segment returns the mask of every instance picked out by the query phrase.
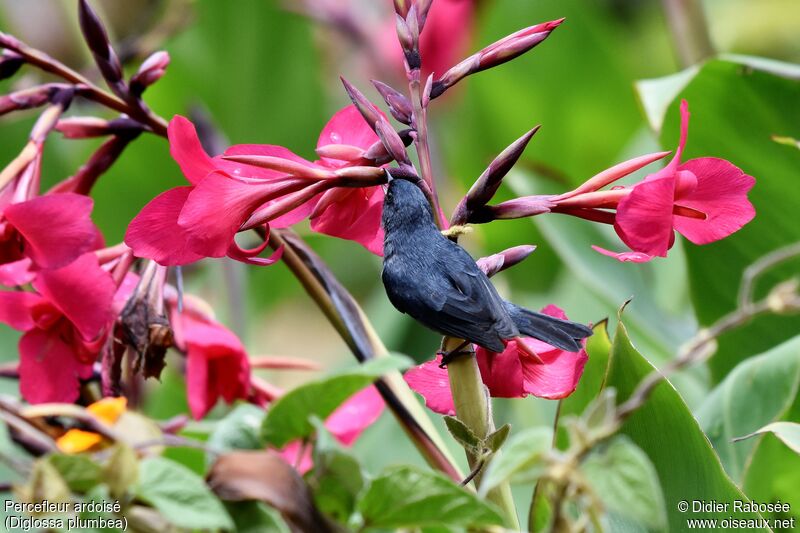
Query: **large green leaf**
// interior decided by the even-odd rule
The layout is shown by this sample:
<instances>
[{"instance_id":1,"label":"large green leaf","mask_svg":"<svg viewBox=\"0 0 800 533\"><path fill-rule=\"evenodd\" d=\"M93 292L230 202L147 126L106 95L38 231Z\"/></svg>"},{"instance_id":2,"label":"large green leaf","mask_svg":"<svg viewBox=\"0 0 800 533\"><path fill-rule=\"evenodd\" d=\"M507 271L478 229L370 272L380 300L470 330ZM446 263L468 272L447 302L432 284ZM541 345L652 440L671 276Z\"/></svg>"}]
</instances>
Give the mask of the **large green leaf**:
<instances>
[{"instance_id":1,"label":"large green leaf","mask_svg":"<svg viewBox=\"0 0 800 533\"><path fill-rule=\"evenodd\" d=\"M679 502L707 501L730 502L747 499L726 474L718 457L695 419L678 393L669 382L665 381L657 386L649 400L628 419L621 431L633 440L649 457L656 469L664 495L670 531L682 531L686 529L686 519L723 519L732 515L728 512L693 512L683 513L678 510ZM631 345L624 323L619 323L612 346L612 360L606 387L615 387L620 401L627 399L641 380L656 369ZM736 513L735 517L740 519L759 518L755 513Z\"/></svg>"},{"instance_id":2,"label":"large green leaf","mask_svg":"<svg viewBox=\"0 0 800 533\"><path fill-rule=\"evenodd\" d=\"M480 500L475 494L460 486L438 473L407 466L389 468L370 483L358 505L365 528L412 528L428 526L467 527L494 525L502 525L503 520L499 513L487 503Z\"/></svg>"},{"instance_id":3,"label":"large green leaf","mask_svg":"<svg viewBox=\"0 0 800 533\"><path fill-rule=\"evenodd\" d=\"M744 269L764 254L784 245L800 240L800 228L792 215L800 204L800 188L796 185L800 166L800 150L772 142L771 135L778 134L798 137L800 133L800 81L784 78L731 61L714 60L705 64L669 108L661 137L664 148L673 149L677 144L679 120L678 107L680 98L688 100L692 115L684 160L701 156L713 156L727 159L757 179L749 196L757 212L755 219L734 235L715 243L700 247L686 244L692 297L698 319L705 326L734 309L741 275ZM713 377L718 382L743 359L765 351L795 334L800 328L800 316L768 316L755 321L721 337L717 356L709 362ZM767 289L795 273L800 262L796 261L770 273L758 286L758 294L763 295Z\"/></svg>"},{"instance_id":4,"label":"large green leaf","mask_svg":"<svg viewBox=\"0 0 800 533\"><path fill-rule=\"evenodd\" d=\"M307 437L313 433L313 427L309 419L313 416L322 419L326 418L343 402L358 391L373 383L377 378L391 370L400 370L410 365L410 360L404 357L394 356L377 359L327 378L302 385L283 396L272 405L262 424L262 438L271 445L280 448L292 440Z\"/></svg>"},{"instance_id":5,"label":"large green leaf","mask_svg":"<svg viewBox=\"0 0 800 533\"><path fill-rule=\"evenodd\" d=\"M207 442L210 449L216 452L224 452L237 449L252 450L263 448L259 433L265 414L264 410L254 405L246 403L241 403L217 423ZM212 457L208 457L209 464L214 461Z\"/></svg>"},{"instance_id":6,"label":"large green leaf","mask_svg":"<svg viewBox=\"0 0 800 533\"><path fill-rule=\"evenodd\" d=\"M581 466L581 470L608 511L616 516L645 526L653 530L664 528L666 520L663 496L660 488L658 475L646 454L625 436L620 436L594 450Z\"/></svg>"},{"instance_id":7,"label":"large green leaf","mask_svg":"<svg viewBox=\"0 0 800 533\"><path fill-rule=\"evenodd\" d=\"M711 393L696 414L697 419L711 441L729 475L738 483L742 483L745 467L757 443L757 438L734 442L734 438L749 434L782 417L790 407L797 393L800 382L800 336L795 338L757 357L751 358L739 364Z\"/></svg>"},{"instance_id":8,"label":"large green leaf","mask_svg":"<svg viewBox=\"0 0 800 533\"><path fill-rule=\"evenodd\" d=\"M175 462L159 457L153 457L140 462L139 482L134 490L137 498L153 506L170 522L179 527L193 529L233 529L233 523L224 506L207 487L203 479L187 468Z\"/></svg>"}]
</instances>

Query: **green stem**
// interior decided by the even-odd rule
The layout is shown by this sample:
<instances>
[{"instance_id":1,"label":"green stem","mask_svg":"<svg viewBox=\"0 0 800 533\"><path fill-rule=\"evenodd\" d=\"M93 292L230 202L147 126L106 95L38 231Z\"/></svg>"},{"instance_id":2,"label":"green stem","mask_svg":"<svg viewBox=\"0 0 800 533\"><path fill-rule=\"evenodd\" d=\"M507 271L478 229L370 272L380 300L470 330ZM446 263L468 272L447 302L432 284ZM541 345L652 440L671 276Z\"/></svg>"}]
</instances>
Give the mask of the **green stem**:
<instances>
[{"instance_id":1,"label":"green stem","mask_svg":"<svg viewBox=\"0 0 800 533\"><path fill-rule=\"evenodd\" d=\"M475 354L468 356L460 356L448 364L447 369L457 417L472 430L475 435L482 439L495 430L492 418L488 394L481 377ZM519 530L520 526L509 483L504 483L488 493L487 499L499 507L505 516L506 527L513 530ZM451 350L459 346L463 341L459 339L446 338L443 349L445 351ZM467 458L471 469L475 469L481 458L467 451ZM479 487L482 477L482 470L474 476L475 485Z\"/></svg>"},{"instance_id":2,"label":"green stem","mask_svg":"<svg viewBox=\"0 0 800 533\"><path fill-rule=\"evenodd\" d=\"M714 48L709 35L705 16L700 0L662 0L675 48L678 54L682 67L688 67L714 55Z\"/></svg>"}]
</instances>

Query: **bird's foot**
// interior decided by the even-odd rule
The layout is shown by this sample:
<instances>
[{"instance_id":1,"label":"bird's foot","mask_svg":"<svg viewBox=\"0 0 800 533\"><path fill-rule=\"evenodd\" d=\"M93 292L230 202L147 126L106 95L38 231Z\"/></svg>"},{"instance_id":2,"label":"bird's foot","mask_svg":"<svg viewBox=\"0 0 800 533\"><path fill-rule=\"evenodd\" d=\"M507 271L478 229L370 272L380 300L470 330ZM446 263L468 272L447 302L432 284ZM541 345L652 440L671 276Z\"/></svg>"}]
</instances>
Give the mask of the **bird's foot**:
<instances>
[{"instance_id":1,"label":"bird's foot","mask_svg":"<svg viewBox=\"0 0 800 533\"><path fill-rule=\"evenodd\" d=\"M471 349L465 350L464 347L466 345L462 345L453 350L448 351L450 352L441 351L435 353L442 356L442 361L439 365L439 368L447 368L447 364L448 365L453 362L453 360L466 355L471 355L475 353L475 351Z\"/></svg>"}]
</instances>

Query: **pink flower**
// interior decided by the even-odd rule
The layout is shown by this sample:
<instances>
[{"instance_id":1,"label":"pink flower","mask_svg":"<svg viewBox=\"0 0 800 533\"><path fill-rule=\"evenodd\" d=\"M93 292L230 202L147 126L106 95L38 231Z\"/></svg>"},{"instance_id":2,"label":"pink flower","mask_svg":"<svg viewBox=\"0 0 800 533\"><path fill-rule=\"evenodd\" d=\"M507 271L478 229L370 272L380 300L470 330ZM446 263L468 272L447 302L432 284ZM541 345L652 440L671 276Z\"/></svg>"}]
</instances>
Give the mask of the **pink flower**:
<instances>
[{"instance_id":1,"label":"pink flower","mask_svg":"<svg viewBox=\"0 0 800 533\"><path fill-rule=\"evenodd\" d=\"M383 412L385 403L375 387L371 385L353 395L335 410L325 421L325 428L344 446L352 446L364 430L375 422ZM284 460L288 463L296 466L297 470L302 474L310 470L313 465L310 446L303 447L301 441L293 441L285 446L280 453Z\"/></svg>"},{"instance_id":2,"label":"pink flower","mask_svg":"<svg viewBox=\"0 0 800 533\"><path fill-rule=\"evenodd\" d=\"M186 378L188 402L192 416L196 419L201 419L212 409L221 397L228 405L237 399L248 399L250 388L250 366L245 348L235 334L196 308L188 305L182 312L178 312L175 306L171 306L171 322L176 346L187 354Z\"/></svg>"},{"instance_id":3,"label":"pink flower","mask_svg":"<svg viewBox=\"0 0 800 533\"><path fill-rule=\"evenodd\" d=\"M29 200L0 206L0 284L11 286L23 285L33 280L36 269L49 269L63 267L84 253L94 248L97 242L98 231L90 219L93 202L91 198L73 193L61 193L35 197Z\"/></svg>"},{"instance_id":4,"label":"pink flower","mask_svg":"<svg viewBox=\"0 0 800 533\"><path fill-rule=\"evenodd\" d=\"M675 238L673 230L677 231L692 242L699 245L717 241L739 230L755 216L755 210L746 195L756 182L753 178L726 160L708 157L693 159L681 164L680 160L687 138L689 114L687 104L684 100L681 104L681 133L678 147L673 158L667 166L634 186L627 195L619 200L614 227L621 239L634 251L653 256L665 257Z\"/></svg>"},{"instance_id":5,"label":"pink flower","mask_svg":"<svg viewBox=\"0 0 800 533\"><path fill-rule=\"evenodd\" d=\"M383 231L381 227L381 216L384 194L382 186L359 188L336 188L322 194L316 202L311 221L312 230L332 236L355 241L361 244L371 252L382 256L383 244ZM349 105L333 115L320 134L317 145L318 149L326 146L337 145L356 147L365 152L380 140L367 124L354 105ZM354 163L324 157L316 163L332 168L343 168Z\"/></svg>"},{"instance_id":6,"label":"pink flower","mask_svg":"<svg viewBox=\"0 0 800 533\"><path fill-rule=\"evenodd\" d=\"M271 200L277 194L297 186L297 180L285 179L286 175L275 171L247 166L223 159L222 156L211 157L204 151L193 124L182 116L176 116L170 121L168 132L171 153L191 185L170 189L149 202L129 225L125 240L137 256L150 258L164 265L179 265L193 262L205 257L221 257L228 255L243 261L259 264L271 264L279 258L279 252L268 258L255 258L263 249L243 250L235 243L234 236L254 211ZM308 215L309 207L288 212L282 217L271 222L272 227L286 227ZM301 158L282 147L264 145L258 147L258 153L304 162ZM246 150L252 154L253 147L244 145L229 148L226 154Z\"/></svg>"},{"instance_id":7,"label":"pink flower","mask_svg":"<svg viewBox=\"0 0 800 533\"><path fill-rule=\"evenodd\" d=\"M79 381L92 375L92 365L103 344L112 316L112 301L116 288L111 275L100 267L95 253L86 253L68 265L60 268L40 271L32 284L37 292L0 292L0 320L14 328L25 332L19 341L20 361L19 367L21 395L30 403L53 402L72 402L79 396Z\"/></svg>"},{"instance_id":8,"label":"pink flower","mask_svg":"<svg viewBox=\"0 0 800 533\"><path fill-rule=\"evenodd\" d=\"M530 395L550 399L560 399L568 396L576 389L588 357L584 349L576 353L563 351L532 338L510 341L502 353L494 353L476 346L476 356L482 378L492 397L519 398ZM424 397L426 405L439 414L456 415L447 372L438 366L441 361L440 355L436 360L429 361L407 371L404 377L409 386ZM563 319L567 318L563 311L554 305L549 305L541 311L546 314ZM536 353L541 361L535 359L529 355L530 351ZM519 342L525 342L525 348L518 347Z\"/></svg>"}]
</instances>

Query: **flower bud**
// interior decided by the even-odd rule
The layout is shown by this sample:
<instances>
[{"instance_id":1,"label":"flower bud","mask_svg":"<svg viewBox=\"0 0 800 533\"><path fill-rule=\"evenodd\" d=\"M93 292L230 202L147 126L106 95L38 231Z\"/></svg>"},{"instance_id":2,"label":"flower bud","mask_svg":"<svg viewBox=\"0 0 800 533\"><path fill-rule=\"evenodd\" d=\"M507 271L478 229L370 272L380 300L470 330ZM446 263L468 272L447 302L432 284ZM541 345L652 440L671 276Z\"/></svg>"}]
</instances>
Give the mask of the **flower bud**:
<instances>
[{"instance_id":1,"label":"flower bud","mask_svg":"<svg viewBox=\"0 0 800 533\"><path fill-rule=\"evenodd\" d=\"M505 250L497 254L481 258L476 261L477 266L489 277L501 271L509 268L519 263L528 257L536 248L536 246L530 245L520 245Z\"/></svg>"},{"instance_id":2,"label":"flower bud","mask_svg":"<svg viewBox=\"0 0 800 533\"><path fill-rule=\"evenodd\" d=\"M6 95L0 96L0 116L13 111L28 109L39 107L49 102L54 91L53 84L47 84L17 91Z\"/></svg>"},{"instance_id":3,"label":"flower bud","mask_svg":"<svg viewBox=\"0 0 800 533\"><path fill-rule=\"evenodd\" d=\"M22 56L12 51L4 50L0 59L0 80L6 79L14 75L21 67L25 62Z\"/></svg>"},{"instance_id":4,"label":"flower bud","mask_svg":"<svg viewBox=\"0 0 800 533\"><path fill-rule=\"evenodd\" d=\"M447 71L440 79L435 82L431 94L431 99L439 96L449 88L468 75L500 65L517 57L530 50L548 37L550 33L564 21L563 18L523 29L496 42L467 58Z\"/></svg>"},{"instance_id":5,"label":"flower bud","mask_svg":"<svg viewBox=\"0 0 800 533\"><path fill-rule=\"evenodd\" d=\"M142 126L136 121L126 118L120 118L110 121L95 117L70 117L59 120L54 129L60 132L66 138L74 139L93 138L111 135L131 135L142 131Z\"/></svg>"},{"instance_id":6,"label":"flower bud","mask_svg":"<svg viewBox=\"0 0 800 533\"><path fill-rule=\"evenodd\" d=\"M375 130L377 123L384 119L376 106L366 98L364 94L351 84L345 78L340 78L349 97L371 129Z\"/></svg>"},{"instance_id":7,"label":"flower bud","mask_svg":"<svg viewBox=\"0 0 800 533\"><path fill-rule=\"evenodd\" d=\"M364 159L365 151L358 147L350 145L338 144L329 144L318 147L316 150L317 155L323 158L349 162L355 162Z\"/></svg>"},{"instance_id":8,"label":"flower bud","mask_svg":"<svg viewBox=\"0 0 800 533\"><path fill-rule=\"evenodd\" d=\"M407 98L403 94L386 84L376 80L371 81L389 107L390 112L395 119L402 123L407 125L411 124L413 112L411 104Z\"/></svg>"},{"instance_id":9,"label":"flower bud","mask_svg":"<svg viewBox=\"0 0 800 533\"><path fill-rule=\"evenodd\" d=\"M411 164L405 149L404 144L395 130L382 116L380 121L376 123L375 130L382 142L393 159L401 163Z\"/></svg>"},{"instance_id":10,"label":"flower bud","mask_svg":"<svg viewBox=\"0 0 800 533\"><path fill-rule=\"evenodd\" d=\"M482 223L489 222L496 219L512 219L533 216L550 212L555 205L552 201L553 196L528 196L518 198L493 206L483 206L470 213L469 223Z\"/></svg>"},{"instance_id":11,"label":"flower bud","mask_svg":"<svg viewBox=\"0 0 800 533\"><path fill-rule=\"evenodd\" d=\"M117 93L121 92L123 72L121 64L111 45L108 35L102 22L86 0L79 0L79 23L86 42L92 53L96 63L109 87Z\"/></svg>"},{"instance_id":12,"label":"flower bud","mask_svg":"<svg viewBox=\"0 0 800 533\"><path fill-rule=\"evenodd\" d=\"M156 82L163 76L170 61L170 55L165 51L157 51L148 57L141 65L137 73L131 79L129 84L131 93L135 95L141 95L146 88Z\"/></svg>"}]
</instances>

